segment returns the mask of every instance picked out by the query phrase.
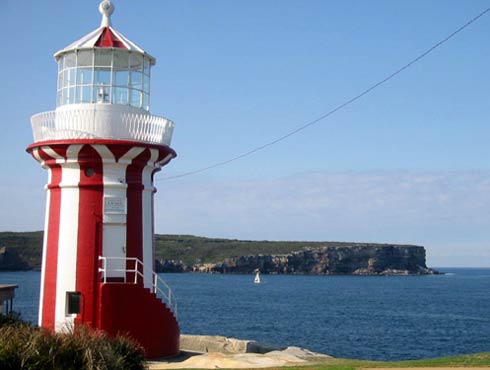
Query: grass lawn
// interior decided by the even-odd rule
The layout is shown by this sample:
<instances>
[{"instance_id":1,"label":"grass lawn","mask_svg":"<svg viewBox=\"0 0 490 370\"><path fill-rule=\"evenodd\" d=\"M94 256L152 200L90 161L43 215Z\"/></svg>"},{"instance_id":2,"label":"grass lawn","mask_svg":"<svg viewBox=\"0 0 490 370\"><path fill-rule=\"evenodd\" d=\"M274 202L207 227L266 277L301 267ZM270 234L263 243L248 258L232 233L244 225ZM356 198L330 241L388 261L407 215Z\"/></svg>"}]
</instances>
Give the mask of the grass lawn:
<instances>
[{"instance_id":1,"label":"grass lawn","mask_svg":"<svg viewBox=\"0 0 490 370\"><path fill-rule=\"evenodd\" d=\"M430 367L490 367L490 352L467 355L429 359L407 361L391 362L385 362L343 359L338 359L334 358L322 364L303 367L289 367L277 368L277 370L297 369L306 370L351 370L367 368L403 368Z\"/></svg>"}]
</instances>

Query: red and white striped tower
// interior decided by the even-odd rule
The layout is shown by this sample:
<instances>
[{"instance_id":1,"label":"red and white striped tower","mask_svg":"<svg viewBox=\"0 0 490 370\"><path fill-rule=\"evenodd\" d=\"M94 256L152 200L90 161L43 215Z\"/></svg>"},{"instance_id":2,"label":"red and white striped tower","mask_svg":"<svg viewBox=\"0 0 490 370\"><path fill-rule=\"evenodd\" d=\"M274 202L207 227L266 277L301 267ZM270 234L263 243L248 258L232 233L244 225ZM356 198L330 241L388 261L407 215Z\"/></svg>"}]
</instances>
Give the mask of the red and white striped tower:
<instances>
[{"instance_id":1,"label":"red and white striped tower","mask_svg":"<svg viewBox=\"0 0 490 370\"><path fill-rule=\"evenodd\" d=\"M173 121L149 114L150 88L150 69L155 63L155 59L112 27L110 17L115 8L110 0L103 0L99 7L102 17L102 26L55 54L58 65L57 110L38 114L32 117L34 143L26 149L48 172L47 199L39 315L39 325L57 331L81 324L102 329L111 334L128 333L143 345L149 357L174 355L178 353L179 341L179 329L176 317L175 301L170 290L154 272L154 222L153 199L156 190L153 184L154 174L177 155L170 147L173 127Z\"/></svg>"}]
</instances>

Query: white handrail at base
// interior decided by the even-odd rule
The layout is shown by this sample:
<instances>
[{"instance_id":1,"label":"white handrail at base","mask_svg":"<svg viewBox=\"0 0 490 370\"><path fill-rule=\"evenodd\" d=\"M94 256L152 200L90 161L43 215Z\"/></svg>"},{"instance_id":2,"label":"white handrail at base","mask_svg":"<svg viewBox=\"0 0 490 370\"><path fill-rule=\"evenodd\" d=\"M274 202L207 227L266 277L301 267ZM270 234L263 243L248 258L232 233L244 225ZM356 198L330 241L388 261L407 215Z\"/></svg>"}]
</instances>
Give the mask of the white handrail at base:
<instances>
[{"instance_id":1,"label":"white handrail at base","mask_svg":"<svg viewBox=\"0 0 490 370\"><path fill-rule=\"evenodd\" d=\"M140 277L144 286L144 282L148 283L151 287L152 292L164 302L174 314L177 319L177 302L171 288L168 285L168 284L151 269L145 267L142 261L134 257L116 257L98 256L102 266L98 268L102 275L101 279L103 283L108 283L108 272L119 272L124 273L123 277L125 283L136 284L138 283L138 277ZM126 266L128 261L134 263L134 268L108 268L107 261L124 261ZM135 278L130 281L127 281L127 273L133 273ZM152 277L151 279L145 278L145 272L149 273Z\"/></svg>"}]
</instances>

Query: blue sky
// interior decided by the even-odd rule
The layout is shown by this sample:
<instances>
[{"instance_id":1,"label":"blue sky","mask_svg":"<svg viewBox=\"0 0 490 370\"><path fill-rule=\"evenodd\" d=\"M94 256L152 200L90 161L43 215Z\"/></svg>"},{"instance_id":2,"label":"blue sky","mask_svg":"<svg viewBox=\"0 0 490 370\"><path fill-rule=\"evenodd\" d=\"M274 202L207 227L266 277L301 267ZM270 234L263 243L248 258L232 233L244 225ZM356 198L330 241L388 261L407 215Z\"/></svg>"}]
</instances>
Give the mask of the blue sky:
<instances>
[{"instance_id":1,"label":"blue sky","mask_svg":"<svg viewBox=\"0 0 490 370\"><path fill-rule=\"evenodd\" d=\"M490 15L485 16L408 70L354 104L290 138L240 161L194 176L169 181L163 179L210 165L264 144L320 116L390 74L490 6L490 1L412 0L408 1L272 0L225 1L221 0L138 1L116 0L113 26L158 59L152 73L151 112L176 121L173 145L179 156L157 176L156 231L160 233L181 233L217 237L280 240L327 240L417 244L426 246L430 266L490 266L490 146L489 105ZM38 230L43 228L46 173L23 150L32 140L29 122L31 114L55 109L56 67L52 54L96 28L100 24L99 1L23 1L4 0L0 2L0 40L4 46L0 64L4 72L0 94L3 109L0 142L2 181L0 185L0 230Z\"/></svg>"}]
</instances>

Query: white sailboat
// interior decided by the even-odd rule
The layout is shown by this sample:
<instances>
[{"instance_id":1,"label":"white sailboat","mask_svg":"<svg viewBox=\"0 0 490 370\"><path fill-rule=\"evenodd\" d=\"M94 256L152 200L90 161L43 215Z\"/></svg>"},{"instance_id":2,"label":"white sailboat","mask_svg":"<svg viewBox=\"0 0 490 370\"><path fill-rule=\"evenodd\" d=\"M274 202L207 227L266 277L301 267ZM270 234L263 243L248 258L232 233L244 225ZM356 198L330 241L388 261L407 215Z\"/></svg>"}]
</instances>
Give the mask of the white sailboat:
<instances>
[{"instance_id":1,"label":"white sailboat","mask_svg":"<svg viewBox=\"0 0 490 370\"><path fill-rule=\"evenodd\" d=\"M261 283L260 277L260 273L261 272L257 271L255 276L254 283L257 284Z\"/></svg>"}]
</instances>

